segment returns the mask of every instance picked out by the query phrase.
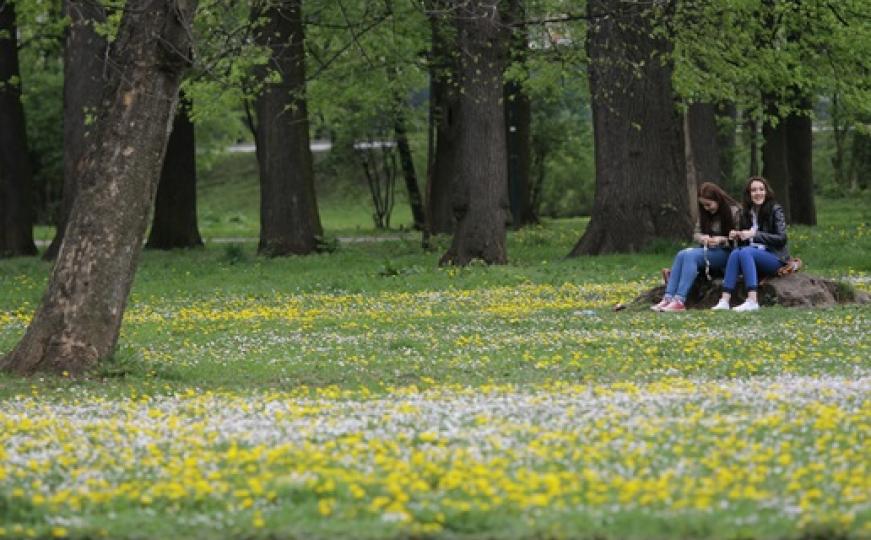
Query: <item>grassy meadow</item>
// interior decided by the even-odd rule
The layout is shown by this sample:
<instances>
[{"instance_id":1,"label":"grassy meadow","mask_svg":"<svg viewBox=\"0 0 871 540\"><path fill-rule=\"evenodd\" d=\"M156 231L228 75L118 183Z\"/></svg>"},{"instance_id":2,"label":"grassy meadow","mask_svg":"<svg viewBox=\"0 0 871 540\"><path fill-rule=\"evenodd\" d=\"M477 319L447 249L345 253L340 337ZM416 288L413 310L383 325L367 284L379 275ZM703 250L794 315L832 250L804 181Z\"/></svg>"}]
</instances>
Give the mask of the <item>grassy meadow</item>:
<instances>
[{"instance_id":1,"label":"grassy meadow","mask_svg":"<svg viewBox=\"0 0 871 540\"><path fill-rule=\"evenodd\" d=\"M701 311L678 314L611 310L652 286L679 246L664 243L643 254L564 259L586 225L583 219L551 221L509 235L509 266L438 269L436 262L449 241L440 237L436 251L423 252L416 233L392 233L390 241L375 241L365 204L325 198L322 214L328 237L341 238L334 253L276 259L257 258L254 242L215 243L191 252L144 253L127 310L117 354L87 381L45 376L23 379L0 375L0 538L625 538L866 538L871 535L871 306L849 305L826 310L770 308L748 314ZM835 278L859 290L871 292L871 239L867 199L819 200L819 227L791 227L790 245L812 273ZM256 185L226 186L239 158L201 182L200 225L206 238L256 238ZM0 352L11 349L23 333L42 292L50 267L37 259L0 260Z\"/></svg>"}]
</instances>

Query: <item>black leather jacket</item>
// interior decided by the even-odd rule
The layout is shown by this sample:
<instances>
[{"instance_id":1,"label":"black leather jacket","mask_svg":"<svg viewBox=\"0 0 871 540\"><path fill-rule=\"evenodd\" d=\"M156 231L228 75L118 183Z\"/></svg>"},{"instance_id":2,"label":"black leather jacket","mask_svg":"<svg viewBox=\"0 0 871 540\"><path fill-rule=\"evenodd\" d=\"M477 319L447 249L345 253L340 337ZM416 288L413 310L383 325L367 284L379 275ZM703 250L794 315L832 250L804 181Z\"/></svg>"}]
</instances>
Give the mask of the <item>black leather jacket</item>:
<instances>
[{"instance_id":1,"label":"black leather jacket","mask_svg":"<svg viewBox=\"0 0 871 540\"><path fill-rule=\"evenodd\" d=\"M757 231L752 241L766 246L767 250L776 256L785 263L789 257L789 252L787 244L787 226L784 209L780 204L769 201L760 208ZM740 228L743 230L752 228L752 218L749 211L745 209L741 216L741 223ZM743 242L744 246L750 242Z\"/></svg>"}]
</instances>

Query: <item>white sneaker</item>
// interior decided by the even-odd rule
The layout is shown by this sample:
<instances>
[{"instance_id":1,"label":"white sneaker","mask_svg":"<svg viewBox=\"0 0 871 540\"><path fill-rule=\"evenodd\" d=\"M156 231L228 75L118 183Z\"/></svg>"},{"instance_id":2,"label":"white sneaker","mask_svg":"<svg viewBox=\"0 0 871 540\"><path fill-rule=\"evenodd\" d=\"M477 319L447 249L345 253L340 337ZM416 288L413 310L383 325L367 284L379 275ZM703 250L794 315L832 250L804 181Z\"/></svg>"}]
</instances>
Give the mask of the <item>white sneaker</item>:
<instances>
[{"instance_id":1,"label":"white sneaker","mask_svg":"<svg viewBox=\"0 0 871 540\"><path fill-rule=\"evenodd\" d=\"M759 310L759 303L752 301L746 301L740 305L735 307L734 311L740 312L744 312L753 311Z\"/></svg>"},{"instance_id":2,"label":"white sneaker","mask_svg":"<svg viewBox=\"0 0 871 540\"><path fill-rule=\"evenodd\" d=\"M728 301L722 299L720 300L719 300L717 304L710 309L714 310L729 310L730 308Z\"/></svg>"}]
</instances>

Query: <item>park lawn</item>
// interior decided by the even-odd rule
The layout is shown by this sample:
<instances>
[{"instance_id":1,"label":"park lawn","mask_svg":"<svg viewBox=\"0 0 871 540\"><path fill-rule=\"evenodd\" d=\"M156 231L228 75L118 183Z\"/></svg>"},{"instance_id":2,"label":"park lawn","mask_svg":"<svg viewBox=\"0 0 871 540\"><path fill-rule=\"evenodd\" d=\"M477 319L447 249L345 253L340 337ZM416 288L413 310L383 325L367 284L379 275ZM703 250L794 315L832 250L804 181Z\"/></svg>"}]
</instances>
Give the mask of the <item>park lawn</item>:
<instances>
[{"instance_id":1,"label":"park lawn","mask_svg":"<svg viewBox=\"0 0 871 540\"><path fill-rule=\"evenodd\" d=\"M253 153L237 153L224 156L208 169L201 172L198 187L198 216L201 233L205 239L216 238L258 238L259 232L260 190L256 158ZM374 229L371 196L361 175L356 184L348 183L339 186L330 184L329 175L315 175L321 222L328 236L347 236L371 234ZM392 229L410 229L413 222L405 191L400 181L396 188L396 201L391 217Z\"/></svg>"},{"instance_id":2,"label":"park lawn","mask_svg":"<svg viewBox=\"0 0 871 540\"><path fill-rule=\"evenodd\" d=\"M145 253L135 282L116 355L88 380L0 377L0 537L217 538L734 538L867 537L871 532L871 478L868 461L871 426L871 307L854 305L822 310L770 308L751 314L700 312L673 314L611 310L655 284L658 269L669 264L676 246L662 243L643 254L564 259L584 226L583 220L562 220L510 234L507 267L437 268L436 262L448 239L437 239L437 251L422 252L414 235L387 242L340 243L334 253L279 259L258 258L251 243L216 245L189 252ZM813 273L836 278L861 291L871 291L871 253L865 201L820 200L820 227L792 227L791 246ZM14 347L39 299L50 266L34 259L0 260L0 351Z\"/></svg>"}]
</instances>

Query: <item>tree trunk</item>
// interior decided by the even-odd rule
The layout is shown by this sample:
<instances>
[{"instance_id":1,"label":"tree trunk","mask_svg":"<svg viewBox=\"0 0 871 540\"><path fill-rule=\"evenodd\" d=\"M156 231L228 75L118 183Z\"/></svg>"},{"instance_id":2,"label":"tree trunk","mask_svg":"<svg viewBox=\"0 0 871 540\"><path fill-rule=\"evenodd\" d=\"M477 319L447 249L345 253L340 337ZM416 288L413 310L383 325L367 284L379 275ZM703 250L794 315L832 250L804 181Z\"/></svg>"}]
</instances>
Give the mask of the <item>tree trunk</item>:
<instances>
[{"instance_id":1,"label":"tree trunk","mask_svg":"<svg viewBox=\"0 0 871 540\"><path fill-rule=\"evenodd\" d=\"M762 151L763 171L762 175L767 179L775 194L777 201L783 206L787 220L791 220L790 213L789 172L787 154L786 122L777 117L776 106L773 102L769 101L766 110L766 118L763 123L762 131L763 139Z\"/></svg>"},{"instance_id":2,"label":"tree trunk","mask_svg":"<svg viewBox=\"0 0 871 540\"><path fill-rule=\"evenodd\" d=\"M169 250L169 249L198 247L203 245L197 222L196 191L196 150L194 126L190 119L189 110L190 103L181 96L165 154L155 202L155 207L151 230L145 248Z\"/></svg>"},{"instance_id":3,"label":"tree trunk","mask_svg":"<svg viewBox=\"0 0 871 540\"><path fill-rule=\"evenodd\" d=\"M831 117L833 138L835 149L834 155L831 159L833 170L835 183L840 187L844 187L847 182L847 170L845 157L846 143L849 133L849 123L846 119L840 103L840 95L837 91L832 94L831 101L831 108L830 113Z\"/></svg>"},{"instance_id":4,"label":"tree trunk","mask_svg":"<svg viewBox=\"0 0 871 540\"><path fill-rule=\"evenodd\" d=\"M25 335L13 351L0 361L0 369L23 374L44 370L82 374L113 353L153 203L166 144L176 105L181 78L188 65L187 55L190 49L191 21L197 2L181 0L129 0L126 4L117 37L112 46L108 62L112 67L89 144L80 161L78 191L69 219L66 236L53 269L46 292Z\"/></svg>"},{"instance_id":5,"label":"tree trunk","mask_svg":"<svg viewBox=\"0 0 871 540\"><path fill-rule=\"evenodd\" d=\"M461 89L457 110L463 121L463 128L459 134L457 154L460 169L454 185L452 205L457 224L449 250L441 257L440 264L465 265L477 258L489 264L501 264L507 262L506 243L506 225L508 217L507 164L504 109L501 100L503 93L502 77L506 58L506 43L500 26L499 0L473 0L455 8L455 21L460 45L460 81Z\"/></svg>"},{"instance_id":6,"label":"tree trunk","mask_svg":"<svg viewBox=\"0 0 871 540\"><path fill-rule=\"evenodd\" d=\"M508 81L505 85L505 97L506 135L508 160L509 198L513 229L537 222L532 206L531 193L531 102L523 87L515 81ZM504 24L508 27L509 52L511 61L521 63L525 62L528 49L528 38L525 23L525 11L524 0L509 0Z\"/></svg>"},{"instance_id":7,"label":"tree trunk","mask_svg":"<svg viewBox=\"0 0 871 540\"><path fill-rule=\"evenodd\" d=\"M854 192L868 187L871 176L871 135L859 130L854 130L851 151L851 160L849 176L850 180L850 190ZM867 116L859 120L868 123L870 119Z\"/></svg>"},{"instance_id":8,"label":"tree trunk","mask_svg":"<svg viewBox=\"0 0 871 540\"><path fill-rule=\"evenodd\" d=\"M640 250L657 238L686 240L692 232L693 224L690 213L686 178L684 137L681 117L675 109L671 82L672 64L663 61L671 49L667 38L652 36L651 15L640 10L638 4L611 0L590 0L587 13L592 17L587 38L595 147L596 191L590 225L569 256ZM610 17L600 17L600 13L610 13Z\"/></svg>"},{"instance_id":9,"label":"tree trunk","mask_svg":"<svg viewBox=\"0 0 871 540\"><path fill-rule=\"evenodd\" d=\"M450 234L454 231L455 221L451 206L452 187L454 179L459 173L459 138L462 127L458 101L457 65L454 56L456 41L450 25L450 18L446 15L447 7L444 1L430 2L432 14L430 20L432 35L432 45L430 69L431 101L430 129L434 136L434 154L430 160L427 189L427 212L429 223L429 229L432 234Z\"/></svg>"},{"instance_id":10,"label":"tree trunk","mask_svg":"<svg viewBox=\"0 0 871 540\"><path fill-rule=\"evenodd\" d=\"M404 115L400 106L396 114L394 129L400 160L414 222L414 228L422 232L426 226L425 212L421 195L418 185L412 154L404 121Z\"/></svg>"},{"instance_id":11,"label":"tree trunk","mask_svg":"<svg viewBox=\"0 0 871 540\"><path fill-rule=\"evenodd\" d=\"M736 126L737 110L734 103L728 102L724 102L717 105L717 143L719 151L718 162L719 160L719 178L716 183L728 191L733 184L734 164L736 141Z\"/></svg>"},{"instance_id":12,"label":"tree trunk","mask_svg":"<svg viewBox=\"0 0 871 540\"><path fill-rule=\"evenodd\" d=\"M17 37L16 16L13 3L0 0L0 258L10 256L34 255L37 251L33 239L32 171L30 167L24 113L21 101L20 75L17 48Z\"/></svg>"},{"instance_id":13,"label":"tree trunk","mask_svg":"<svg viewBox=\"0 0 871 540\"><path fill-rule=\"evenodd\" d=\"M793 113L788 116L784 122L787 151L787 165L789 173L789 187L791 223L807 225L816 225L816 216L812 161L813 148L812 120L809 114ZM809 110L811 106L810 99L803 104L805 110Z\"/></svg>"},{"instance_id":14,"label":"tree trunk","mask_svg":"<svg viewBox=\"0 0 871 540\"><path fill-rule=\"evenodd\" d=\"M732 181L735 138L735 106L727 103L717 104L697 103L691 105L688 112L689 119L687 137L692 143L693 165L696 171L698 183L709 181L716 183L727 190L731 187ZM693 193L690 204L696 210L695 193Z\"/></svg>"},{"instance_id":15,"label":"tree trunk","mask_svg":"<svg viewBox=\"0 0 871 540\"><path fill-rule=\"evenodd\" d=\"M757 122L752 116L752 111L745 124L748 133L749 155L749 176L758 176L760 171L759 162L758 128Z\"/></svg>"},{"instance_id":16,"label":"tree trunk","mask_svg":"<svg viewBox=\"0 0 871 540\"><path fill-rule=\"evenodd\" d=\"M64 14L71 19L66 31L64 54L64 138L63 151L64 169L62 199L59 213L56 217L56 230L54 238L42 258L52 260L56 257L63 239L70 212L77 192L77 186L80 174L79 163L91 136L96 109L99 105L107 70L106 61L108 45L105 39L95 31L94 26L106 20L105 12L98 0L64 0Z\"/></svg>"},{"instance_id":17,"label":"tree trunk","mask_svg":"<svg viewBox=\"0 0 871 540\"><path fill-rule=\"evenodd\" d=\"M715 104L707 103L695 103L690 105L687 115L689 131L686 136L692 142L692 152L695 168L699 182L711 182L720 183L722 176L720 168L720 149L718 137L717 108ZM691 205L697 207L694 196Z\"/></svg>"},{"instance_id":18,"label":"tree trunk","mask_svg":"<svg viewBox=\"0 0 871 540\"><path fill-rule=\"evenodd\" d=\"M699 217L697 198L698 187L700 183L695 154L695 148L696 146L694 138L696 134L692 128L692 105L683 116L684 144L684 149L686 169L686 183L690 216L692 221L696 222ZM704 135L702 132L698 135Z\"/></svg>"},{"instance_id":19,"label":"tree trunk","mask_svg":"<svg viewBox=\"0 0 871 540\"><path fill-rule=\"evenodd\" d=\"M304 38L301 0L283 0L279 2L259 3L255 10L255 18L262 13L264 24L257 32L255 38L258 44L271 50L269 70L279 75L278 82L267 82L261 94L256 100L258 161L260 170L261 196L261 227L258 253L270 256L298 255L309 254L317 250L319 237L323 234L316 199L305 92Z\"/></svg>"}]
</instances>

